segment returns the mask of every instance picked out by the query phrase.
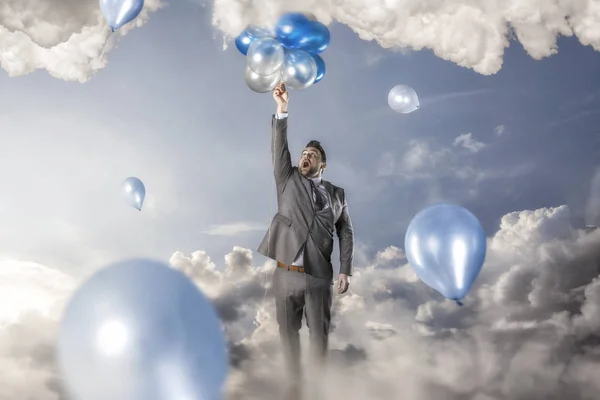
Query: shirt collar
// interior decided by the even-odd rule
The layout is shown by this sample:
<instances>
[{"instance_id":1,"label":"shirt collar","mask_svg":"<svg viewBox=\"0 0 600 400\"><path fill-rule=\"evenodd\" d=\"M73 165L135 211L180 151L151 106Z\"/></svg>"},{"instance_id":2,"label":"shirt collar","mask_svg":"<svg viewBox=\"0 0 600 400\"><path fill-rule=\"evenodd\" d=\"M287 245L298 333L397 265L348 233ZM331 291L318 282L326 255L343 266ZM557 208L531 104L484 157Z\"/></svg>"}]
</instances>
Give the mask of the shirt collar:
<instances>
[{"instance_id":1,"label":"shirt collar","mask_svg":"<svg viewBox=\"0 0 600 400\"><path fill-rule=\"evenodd\" d=\"M315 186L319 186L321 184L322 180L321 176L316 178L310 178L313 182Z\"/></svg>"}]
</instances>

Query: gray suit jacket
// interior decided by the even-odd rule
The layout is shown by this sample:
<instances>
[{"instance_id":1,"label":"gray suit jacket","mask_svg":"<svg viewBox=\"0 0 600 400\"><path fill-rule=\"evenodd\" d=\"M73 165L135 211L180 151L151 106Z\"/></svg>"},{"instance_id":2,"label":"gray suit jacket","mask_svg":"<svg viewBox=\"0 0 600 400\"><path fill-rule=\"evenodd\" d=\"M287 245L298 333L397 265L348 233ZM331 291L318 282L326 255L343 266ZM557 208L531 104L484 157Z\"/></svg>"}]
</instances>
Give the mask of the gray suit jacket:
<instances>
[{"instance_id":1,"label":"gray suit jacket","mask_svg":"<svg viewBox=\"0 0 600 400\"><path fill-rule=\"evenodd\" d=\"M333 232L337 232L340 250L340 272L351 276L354 250L354 234L343 189L322 179L322 183L326 189L330 207L320 212L315 211L309 179L302 176L296 167L292 165L287 136L287 118L277 119L273 116L272 123L272 149L274 173L277 190L278 212L273 218L270 227L258 249L258 253L290 266L304 247L304 267L307 273L320 278L330 279L334 276L331 261L333 249Z\"/></svg>"}]
</instances>

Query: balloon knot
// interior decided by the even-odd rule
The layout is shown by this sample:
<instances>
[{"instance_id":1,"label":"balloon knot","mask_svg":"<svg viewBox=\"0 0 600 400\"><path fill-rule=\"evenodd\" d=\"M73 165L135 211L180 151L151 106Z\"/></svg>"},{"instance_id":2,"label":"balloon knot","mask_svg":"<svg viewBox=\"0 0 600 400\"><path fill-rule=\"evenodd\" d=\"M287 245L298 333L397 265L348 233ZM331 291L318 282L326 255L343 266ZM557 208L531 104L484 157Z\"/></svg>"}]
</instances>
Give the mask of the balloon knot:
<instances>
[{"instance_id":1,"label":"balloon knot","mask_svg":"<svg viewBox=\"0 0 600 400\"><path fill-rule=\"evenodd\" d=\"M463 303L462 302L457 300L456 303L458 306L463 306Z\"/></svg>"}]
</instances>

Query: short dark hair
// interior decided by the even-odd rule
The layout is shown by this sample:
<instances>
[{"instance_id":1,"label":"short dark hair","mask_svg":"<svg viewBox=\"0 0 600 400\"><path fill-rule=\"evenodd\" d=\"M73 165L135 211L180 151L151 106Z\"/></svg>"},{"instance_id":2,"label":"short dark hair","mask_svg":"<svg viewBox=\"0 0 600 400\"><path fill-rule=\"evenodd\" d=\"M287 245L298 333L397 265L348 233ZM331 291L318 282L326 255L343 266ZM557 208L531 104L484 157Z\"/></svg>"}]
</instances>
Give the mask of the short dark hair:
<instances>
[{"instance_id":1,"label":"short dark hair","mask_svg":"<svg viewBox=\"0 0 600 400\"><path fill-rule=\"evenodd\" d=\"M326 162L326 154L320 142L316 140L312 140L308 142L309 143L305 146L306 148L311 147L316 148L321 154L322 162Z\"/></svg>"}]
</instances>

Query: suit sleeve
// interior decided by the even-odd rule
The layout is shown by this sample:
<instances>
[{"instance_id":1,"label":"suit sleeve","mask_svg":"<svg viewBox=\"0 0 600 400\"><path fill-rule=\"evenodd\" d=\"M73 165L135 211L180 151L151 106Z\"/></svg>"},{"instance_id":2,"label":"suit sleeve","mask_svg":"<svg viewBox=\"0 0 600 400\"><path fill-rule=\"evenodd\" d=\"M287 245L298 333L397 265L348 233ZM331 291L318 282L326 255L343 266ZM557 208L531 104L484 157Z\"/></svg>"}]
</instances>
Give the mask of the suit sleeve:
<instances>
[{"instance_id":1,"label":"suit sleeve","mask_svg":"<svg viewBox=\"0 0 600 400\"><path fill-rule=\"evenodd\" d=\"M336 229L339 240L340 258L340 269L339 273L342 273L351 276L352 272L354 252L354 234L351 219L349 213L344 191L342 193L343 204L341 216L336 223Z\"/></svg>"},{"instance_id":2,"label":"suit sleeve","mask_svg":"<svg viewBox=\"0 0 600 400\"><path fill-rule=\"evenodd\" d=\"M288 145L287 132L287 117L280 118L272 117L272 142L271 144L272 158L275 180L278 186L286 182L291 175L293 169Z\"/></svg>"}]
</instances>

